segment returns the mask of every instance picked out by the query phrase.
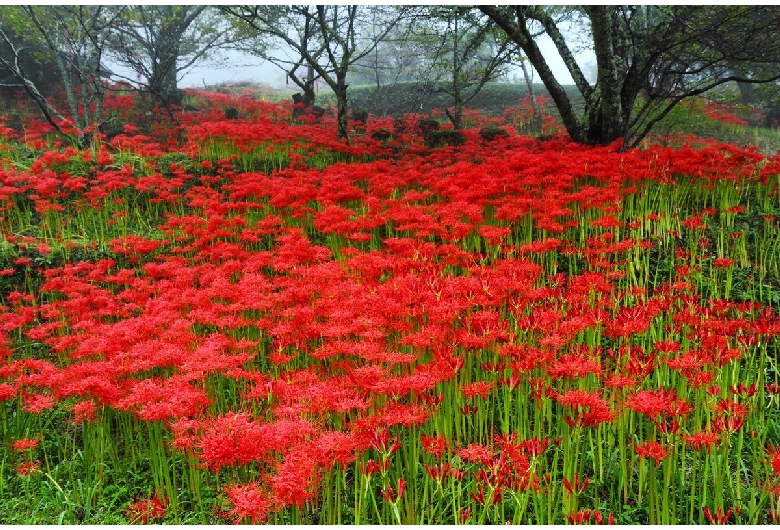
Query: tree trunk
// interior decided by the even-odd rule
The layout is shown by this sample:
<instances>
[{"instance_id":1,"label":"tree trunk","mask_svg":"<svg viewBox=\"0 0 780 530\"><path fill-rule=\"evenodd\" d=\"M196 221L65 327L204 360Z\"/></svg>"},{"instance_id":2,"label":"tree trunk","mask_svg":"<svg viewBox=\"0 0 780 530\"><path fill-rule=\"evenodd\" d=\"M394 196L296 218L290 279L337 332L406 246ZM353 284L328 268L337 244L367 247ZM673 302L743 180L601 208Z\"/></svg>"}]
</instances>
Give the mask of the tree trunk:
<instances>
[{"instance_id":1,"label":"tree trunk","mask_svg":"<svg viewBox=\"0 0 780 530\"><path fill-rule=\"evenodd\" d=\"M455 102L453 106L453 113L449 109L445 109L445 113L448 117L453 125L454 130L459 130L463 128L463 104L460 97L456 97Z\"/></svg>"},{"instance_id":2,"label":"tree trunk","mask_svg":"<svg viewBox=\"0 0 780 530\"><path fill-rule=\"evenodd\" d=\"M542 118L540 109L536 100L531 76L524 60L521 59L520 64L524 77L525 82L527 87L533 114L532 121L532 130L540 134L542 133Z\"/></svg>"},{"instance_id":3,"label":"tree trunk","mask_svg":"<svg viewBox=\"0 0 780 530\"><path fill-rule=\"evenodd\" d=\"M182 106L183 94L178 90L177 67L177 61L180 55L179 42L167 40L161 43L157 58L154 63L152 73L148 80L153 106L165 108L171 118L175 119L172 108Z\"/></svg>"},{"instance_id":4,"label":"tree trunk","mask_svg":"<svg viewBox=\"0 0 780 530\"><path fill-rule=\"evenodd\" d=\"M302 101L304 108L311 108L314 104L316 95L315 92L315 73L313 68L310 64L307 69L307 77L304 84L303 91L303 96Z\"/></svg>"},{"instance_id":5,"label":"tree trunk","mask_svg":"<svg viewBox=\"0 0 780 530\"><path fill-rule=\"evenodd\" d=\"M747 83L738 81L737 84L740 92L741 98L742 103L749 105L753 105L757 102L757 98L755 88L752 83Z\"/></svg>"},{"instance_id":6,"label":"tree trunk","mask_svg":"<svg viewBox=\"0 0 780 530\"><path fill-rule=\"evenodd\" d=\"M606 145L624 136L622 119L621 90L620 83L618 79L618 60L613 47L613 20L614 12L610 6L588 6L586 9L590 18L598 71L596 89L586 103L587 110L585 119L586 143Z\"/></svg>"},{"instance_id":7,"label":"tree trunk","mask_svg":"<svg viewBox=\"0 0 780 530\"><path fill-rule=\"evenodd\" d=\"M459 21L460 13L456 11L453 23L454 29L452 34L453 46L453 69L452 74L453 78L452 93L454 100L454 114L451 114L447 108L446 113L452 123L455 130L460 130L462 127L462 101L460 81L462 65L458 46L460 38L459 29Z\"/></svg>"},{"instance_id":8,"label":"tree trunk","mask_svg":"<svg viewBox=\"0 0 780 530\"><path fill-rule=\"evenodd\" d=\"M335 94L337 101L337 138L349 141L348 140L348 113L347 92L346 75L337 76L337 84Z\"/></svg>"},{"instance_id":9,"label":"tree trunk","mask_svg":"<svg viewBox=\"0 0 780 530\"><path fill-rule=\"evenodd\" d=\"M480 6L480 10L493 19L500 28L507 32L510 38L522 48L554 102L558 110L565 128L574 142L585 143L586 138L584 130L571 103L563 87L558 82L538 46L535 42L527 26L524 12L525 6L515 6L515 19L492 6Z\"/></svg>"}]
</instances>

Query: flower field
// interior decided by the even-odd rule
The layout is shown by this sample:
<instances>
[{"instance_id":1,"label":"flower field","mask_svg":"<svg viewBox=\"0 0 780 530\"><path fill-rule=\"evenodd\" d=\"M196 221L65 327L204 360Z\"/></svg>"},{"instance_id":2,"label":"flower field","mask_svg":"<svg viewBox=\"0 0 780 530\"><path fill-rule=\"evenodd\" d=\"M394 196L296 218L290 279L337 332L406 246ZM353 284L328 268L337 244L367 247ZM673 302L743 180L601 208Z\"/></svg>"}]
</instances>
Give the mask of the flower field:
<instances>
[{"instance_id":1,"label":"flower field","mask_svg":"<svg viewBox=\"0 0 780 530\"><path fill-rule=\"evenodd\" d=\"M0 188L0 508L10 523L199 523L356 524L769 523L780 519L780 366L780 158L725 144L621 150L574 145L558 135L542 142L513 132L488 138L477 127L466 130L463 146L427 148L415 118L354 123L350 145L335 141L333 118L302 120L287 106L213 94L199 115L184 115L181 127L142 133L134 127L83 150L56 144L44 132L24 138L5 130ZM241 119L224 119L228 103ZM491 121L473 115L476 126Z\"/></svg>"}]
</instances>

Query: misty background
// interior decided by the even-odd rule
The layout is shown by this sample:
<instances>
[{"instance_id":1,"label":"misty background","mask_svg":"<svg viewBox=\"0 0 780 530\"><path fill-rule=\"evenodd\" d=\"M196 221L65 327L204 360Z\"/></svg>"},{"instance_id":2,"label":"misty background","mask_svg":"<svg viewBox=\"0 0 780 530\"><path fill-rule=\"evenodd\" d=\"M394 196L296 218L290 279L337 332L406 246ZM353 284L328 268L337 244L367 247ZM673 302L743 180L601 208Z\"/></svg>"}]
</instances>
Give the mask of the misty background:
<instances>
[{"instance_id":1,"label":"misty background","mask_svg":"<svg viewBox=\"0 0 780 530\"><path fill-rule=\"evenodd\" d=\"M276 88L284 88L286 84L286 76L283 70L269 62L258 57L237 51L222 52L221 56L208 59L186 72L180 79L180 88L201 88L221 84L234 84L245 82L264 83ZM538 43L557 80L564 85L573 84L573 80L553 43L549 37L545 35L538 38ZM576 53L575 57L590 81L595 79L595 57L591 51L587 50ZM522 83L522 73L518 66L509 72L509 81ZM132 73L112 64L112 69L117 73L131 77ZM290 89L297 91L297 87L291 84Z\"/></svg>"}]
</instances>

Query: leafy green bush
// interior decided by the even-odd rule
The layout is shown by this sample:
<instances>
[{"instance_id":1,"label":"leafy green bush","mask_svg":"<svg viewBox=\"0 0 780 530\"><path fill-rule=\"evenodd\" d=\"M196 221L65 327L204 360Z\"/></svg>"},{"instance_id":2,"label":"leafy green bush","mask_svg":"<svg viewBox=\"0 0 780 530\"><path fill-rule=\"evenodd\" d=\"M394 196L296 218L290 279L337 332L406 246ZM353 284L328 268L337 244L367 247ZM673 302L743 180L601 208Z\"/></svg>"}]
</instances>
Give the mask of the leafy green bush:
<instances>
[{"instance_id":1,"label":"leafy green bush","mask_svg":"<svg viewBox=\"0 0 780 530\"><path fill-rule=\"evenodd\" d=\"M446 130L437 130L431 131L425 135L425 143L430 148L457 146L463 145L465 142L465 136L462 132L455 130Z\"/></svg>"},{"instance_id":2,"label":"leafy green bush","mask_svg":"<svg viewBox=\"0 0 780 530\"><path fill-rule=\"evenodd\" d=\"M506 138L510 135L506 130L502 129L497 126L493 125L489 125L481 128L479 133L481 138L487 142L492 141L499 138Z\"/></svg>"}]
</instances>

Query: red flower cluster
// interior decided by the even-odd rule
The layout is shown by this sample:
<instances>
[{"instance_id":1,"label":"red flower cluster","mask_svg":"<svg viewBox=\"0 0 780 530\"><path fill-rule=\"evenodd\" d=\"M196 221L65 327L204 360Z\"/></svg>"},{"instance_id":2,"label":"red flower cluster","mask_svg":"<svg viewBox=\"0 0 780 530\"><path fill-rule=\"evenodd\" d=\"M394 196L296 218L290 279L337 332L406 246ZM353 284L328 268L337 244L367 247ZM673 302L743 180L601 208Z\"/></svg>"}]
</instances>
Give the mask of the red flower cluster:
<instances>
[{"instance_id":1,"label":"red flower cluster","mask_svg":"<svg viewBox=\"0 0 780 530\"><path fill-rule=\"evenodd\" d=\"M741 428L752 410L740 401L752 398L750 385L734 386L738 399L713 400L705 414L693 415L693 397L671 388L710 388L718 371L780 334L780 321L773 310L720 299L702 299L696 281L709 244L700 238L716 217L711 211L626 213L647 188L686 178L705 187L731 179L768 177L760 155L726 146L620 152L615 147L578 147L559 137L543 143L515 134L487 148L475 132L461 149L425 150L411 128L396 135L397 145L383 146L367 137L348 146L333 141L318 125L287 124L290 109L243 101L249 122L211 119L185 126L186 146L180 151L199 163L143 168L116 165L107 152L95 153L87 176L74 176L62 169L84 161L76 150L45 151L28 171L0 172L0 206L4 214L26 204L41 218L57 219L75 231L87 210L110 212L110 238L100 244L103 259L73 261L39 270L40 257L61 246L56 237L22 239L11 215L0 220L5 240L20 257L0 272L0 281L36 270L44 278L34 295L17 290L2 294L0 400L20 398L24 412L36 414L66 403L77 422L93 421L109 408L147 422L160 422L171 432L175 449L187 451L211 472L248 466L261 470L251 483L225 486L233 519L262 523L272 511L316 499L321 474L336 465L349 465L371 450L377 452L365 474L386 471L386 461L402 444L395 433L412 426L427 429L429 419L445 408L475 413L490 402L530 395L538 408L560 413L572 428L595 428L627 415L695 448L710 447ZM438 481L459 471L444 460L455 455L474 468L473 499L482 506L501 500L506 492L539 488L531 463L542 458L557 432L529 433L528 439L454 440L428 429L420 437L428 474ZM237 170L241 158L282 152L291 158L287 167L267 173ZM129 131L112 141L115 148L145 156L158 155L160 146ZM131 506L132 520L160 519L166 507L160 499L144 499ZM669 259L668 275L650 286L642 282L650 252L655 260ZM128 201L139 200L150 233L121 232L133 215ZM659 464L671 449L654 441L636 445L636 453ZM41 358L11 354L17 340L36 341ZM407 491L400 480L381 492L393 504ZM318 155L354 160L311 170ZM205 156L216 145L229 145L235 158ZM573 523L602 518L599 512L569 514ZM714 268L740 266L729 257L712 260ZM18 440L14 449L35 449L35 440ZM582 493L588 483L575 481L564 488ZM693 242L675 252L678 234ZM693 419L707 416L712 424L696 425ZM676 242L660 249L659 238Z\"/></svg>"}]
</instances>

